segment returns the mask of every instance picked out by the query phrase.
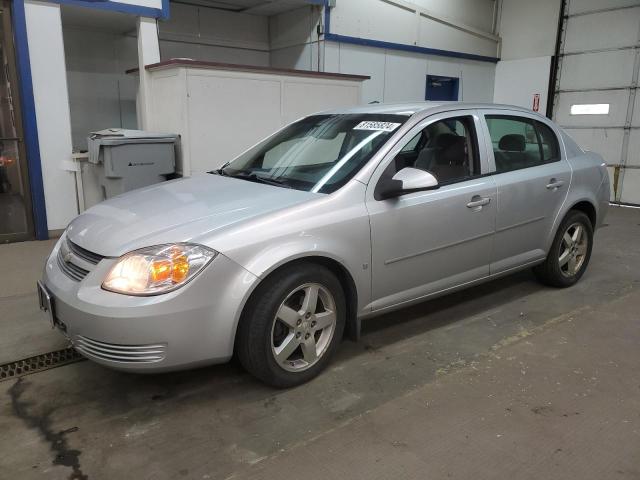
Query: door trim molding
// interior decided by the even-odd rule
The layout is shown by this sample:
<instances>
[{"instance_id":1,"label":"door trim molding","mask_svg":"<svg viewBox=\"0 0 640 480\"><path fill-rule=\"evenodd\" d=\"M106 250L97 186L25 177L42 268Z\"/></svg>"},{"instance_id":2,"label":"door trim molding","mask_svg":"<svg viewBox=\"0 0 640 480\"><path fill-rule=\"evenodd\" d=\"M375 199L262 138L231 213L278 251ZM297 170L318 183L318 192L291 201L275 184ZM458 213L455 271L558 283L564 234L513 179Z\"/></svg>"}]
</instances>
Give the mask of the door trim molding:
<instances>
[{"instance_id":1,"label":"door trim molding","mask_svg":"<svg viewBox=\"0 0 640 480\"><path fill-rule=\"evenodd\" d=\"M546 218L546 216L541 216L537 217L520 222L510 225L496 229L496 233L500 233L506 231L533 223L540 221Z\"/></svg>"},{"instance_id":2,"label":"door trim molding","mask_svg":"<svg viewBox=\"0 0 640 480\"><path fill-rule=\"evenodd\" d=\"M489 236L494 235L495 231L490 231L472 237L435 247L427 250L414 253L404 256L385 260L384 264L387 265L413 258L430 253L460 245L465 243L483 238Z\"/></svg>"}]
</instances>

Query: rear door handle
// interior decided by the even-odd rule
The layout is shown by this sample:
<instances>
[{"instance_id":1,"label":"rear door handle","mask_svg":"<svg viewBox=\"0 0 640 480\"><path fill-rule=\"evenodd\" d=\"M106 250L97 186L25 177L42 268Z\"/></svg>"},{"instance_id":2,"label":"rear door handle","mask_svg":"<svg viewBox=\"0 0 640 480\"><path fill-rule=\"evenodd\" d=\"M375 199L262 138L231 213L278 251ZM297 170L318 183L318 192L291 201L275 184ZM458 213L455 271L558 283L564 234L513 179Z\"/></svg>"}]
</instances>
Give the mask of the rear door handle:
<instances>
[{"instance_id":1,"label":"rear door handle","mask_svg":"<svg viewBox=\"0 0 640 480\"><path fill-rule=\"evenodd\" d=\"M552 178L548 184L546 186L547 189L555 189L560 187L564 185L565 182L560 180L556 180L555 178Z\"/></svg>"},{"instance_id":2,"label":"rear door handle","mask_svg":"<svg viewBox=\"0 0 640 480\"><path fill-rule=\"evenodd\" d=\"M478 195L474 195L471 200L466 206L469 208L476 208L484 206L490 203L491 199L488 197L481 197Z\"/></svg>"}]
</instances>

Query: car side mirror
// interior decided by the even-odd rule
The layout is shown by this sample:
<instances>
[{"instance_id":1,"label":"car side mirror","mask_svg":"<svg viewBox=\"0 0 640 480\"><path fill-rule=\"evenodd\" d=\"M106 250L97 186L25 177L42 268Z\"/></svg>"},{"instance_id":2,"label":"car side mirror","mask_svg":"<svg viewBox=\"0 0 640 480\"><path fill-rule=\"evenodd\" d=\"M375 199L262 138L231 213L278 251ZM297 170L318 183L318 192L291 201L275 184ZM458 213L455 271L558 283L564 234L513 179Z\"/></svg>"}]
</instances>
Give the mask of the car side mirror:
<instances>
[{"instance_id":1,"label":"car side mirror","mask_svg":"<svg viewBox=\"0 0 640 480\"><path fill-rule=\"evenodd\" d=\"M409 193L420 191L431 190L439 188L438 181L434 175L426 171L411 167L405 167L396 173L391 179L383 180L375 192L375 198L381 200L400 196Z\"/></svg>"}]
</instances>

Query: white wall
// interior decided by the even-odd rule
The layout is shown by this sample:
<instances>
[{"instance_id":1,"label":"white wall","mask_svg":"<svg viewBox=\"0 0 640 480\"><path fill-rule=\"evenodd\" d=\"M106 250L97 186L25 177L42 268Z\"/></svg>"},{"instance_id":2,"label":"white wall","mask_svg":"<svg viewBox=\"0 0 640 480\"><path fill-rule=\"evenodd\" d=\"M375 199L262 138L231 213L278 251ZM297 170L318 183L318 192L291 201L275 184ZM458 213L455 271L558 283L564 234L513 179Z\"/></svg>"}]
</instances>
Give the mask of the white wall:
<instances>
[{"instance_id":1,"label":"white wall","mask_svg":"<svg viewBox=\"0 0 640 480\"><path fill-rule=\"evenodd\" d=\"M422 10L422 6L402 0L350 0L337 2L336 7L331 9L331 33L361 38L378 40L387 42L488 56L497 57L497 38L490 33L494 15L493 1L485 0L460 0L453 2L438 2L448 6L440 8L448 15L438 20L427 16L438 12ZM480 28L467 24L471 17L476 17L475 24L484 26ZM427 2L433 6L437 3Z\"/></svg>"},{"instance_id":2,"label":"white wall","mask_svg":"<svg viewBox=\"0 0 640 480\"><path fill-rule=\"evenodd\" d=\"M560 0L540 0L533 2L526 0L502 0L499 18L499 32L501 39L500 61L496 67L494 102L511 104L532 109L534 93L540 94L539 114L545 114L548 101L549 81L552 57L555 51L560 4Z\"/></svg>"},{"instance_id":3,"label":"white wall","mask_svg":"<svg viewBox=\"0 0 640 480\"><path fill-rule=\"evenodd\" d=\"M317 42L316 25L323 19L318 8L307 7L270 17L271 65L277 67L317 70L318 66L318 48L320 48L320 71L369 75L372 80L365 81L363 87L363 102L392 102L425 100L426 74L460 77L460 101L492 102L495 64L483 62L333 42ZM418 19L416 13L407 16L407 11L396 6L376 0L350 0L338 2L336 7L331 10L331 32L346 35L366 36L370 39L405 42L418 42L419 31L425 19ZM468 20L472 16L478 26L491 26L493 19L493 0L457 0L450 2L420 2L422 7L434 7L432 11L457 21ZM425 46L472 51L496 55L497 41L491 40L492 50L484 50L477 36L469 35L464 44L455 42L461 40L460 31L456 28L439 25L438 42L425 40L424 35L420 35ZM389 20L385 36L377 36L381 33L377 28L390 10L389 19L397 15L396 23ZM402 32L406 33L406 37L396 37Z\"/></svg>"},{"instance_id":4,"label":"white wall","mask_svg":"<svg viewBox=\"0 0 640 480\"><path fill-rule=\"evenodd\" d=\"M438 15L459 21L466 24L487 32L492 31L493 25L493 11L496 6L497 0L413 0L414 3L423 8Z\"/></svg>"},{"instance_id":5,"label":"white wall","mask_svg":"<svg viewBox=\"0 0 640 480\"><path fill-rule=\"evenodd\" d=\"M151 85L150 73L146 70L145 66L156 64L160 62L160 48L158 34L158 27L157 20L150 18L138 17L136 26L137 36L138 81L139 81L136 101L137 113L137 121L141 130L153 130L150 128L153 114L151 102L149 96L149 92Z\"/></svg>"},{"instance_id":6,"label":"white wall","mask_svg":"<svg viewBox=\"0 0 640 480\"><path fill-rule=\"evenodd\" d=\"M535 94L540 94L539 113L545 114L548 101L548 88L551 56L502 61L497 64L496 69L494 93L494 102L519 106L531 109L533 108L533 99Z\"/></svg>"},{"instance_id":7,"label":"white wall","mask_svg":"<svg viewBox=\"0 0 640 480\"><path fill-rule=\"evenodd\" d=\"M424 101L425 97L426 79L427 74L459 77L460 83L459 100L471 102L491 102L493 95L495 65L491 63L449 58L346 44L329 43L325 44L325 71L368 75L372 78L363 83L363 103L376 102Z\"/></svg>"},{"instance_id":8,"label":"white wall","mask_svg":"<svg viewBox=\"0 0 640 480\"><path fill-rule=\"evenodd\" d=\"M492 101L495 64L490 63L329 42L318 41L316 27L324 22L323 9L317 6L307 6L269 17L260 17L173 3L170 21L160 23L161 60L177 57L308 70L319 70L370 75L373 79L364 83L363 101L424 101L426 74L455 76L460 78L460 99L467 101ZM340 34L489 56L497 56L497 38L492 34L495 0L418 0L413 4L397 0L342 0L331 11L331 32ZM440 15L444 21L436 21L426 15ZM406 9L406 5L412 5L413 14Z\"/></svg>"},{"instance_id":9,"label":"white wall","mask_svg":"<svg viewBox=\"0 0 640 480\"><path fill-rule=\"evenodd\" d=\"M322 9L318 7L308 6L269 17L270 63L273 67L302 69L307 70L318 70L318 54L319 42L316 28L322 17Z\"/></svg>"},{"instance_id":10,"label":"white wall","mask_svg":"<svg viewBox=\"0 0 640 480\"><path fill-rule=\"evenodd\" d=\"M539 57L544 56L551 56L555 54L556 37L560 7L560 0L502 0L500 15L499 33L502 40L500 55L501 60L506 60Z\"/></svg>"},{"instance_id":11,"label":"white wall","mask_svg":"<svg viewBox=\"0 0 640 480\"><path fill-rule=\"evenodd\" d=\"M35 106L48 226L49 230L63 229L77 213L75 178L73 173L65 170L66 162L70 161L72 151L67 86L60 8L59 4L26 1L25 10Z\"/></svg>"},{"instance_id":12,"label":"white wall","mask_svg":"<svg viewBox=\"0 0 640 480\"><path fill-rule=\"evenodd\" d=\"M136 102L137 76L125 74L126 70L138 66L136 37L112 32L65 26L63 30L70 106L73 147L77 149L87 149L86 138L89 132L112 127L136 128Z\"/></svg>"},{"instance_id":13,"label":"white wall","mask_svg":"<svg viewBox=\"0 0 640 480\"><path fill-rule=\"evenodd\" d=\"M269 32L268 17L244 14L204 7L172 3L170 20L158 22L159 32L161 60L167 60L171 58L190 58L198 60L265 66L269 66Z\"/></svg>"}]
</instances>

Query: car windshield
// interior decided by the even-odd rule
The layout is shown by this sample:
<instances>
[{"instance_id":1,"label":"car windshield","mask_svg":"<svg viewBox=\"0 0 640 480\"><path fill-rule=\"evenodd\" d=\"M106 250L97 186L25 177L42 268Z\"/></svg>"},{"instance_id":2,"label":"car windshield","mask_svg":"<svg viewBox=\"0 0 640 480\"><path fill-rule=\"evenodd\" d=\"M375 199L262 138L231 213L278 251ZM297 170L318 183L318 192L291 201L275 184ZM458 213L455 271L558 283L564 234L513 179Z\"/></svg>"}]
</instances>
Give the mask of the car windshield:
<instances>
[{"instance_id":1,"label":"car windshield","mask_svg":"<svg viewBox=\"0 0 640 480\"><path fill-rule=\"evenodd\" d=\"M328 114L310 116L290 125L254 147L214 173L306 191L322 193L331 193L342 187L363 167L388 139L409 117L399 115L377 114Z\"/></svg>"}]
</instances>

